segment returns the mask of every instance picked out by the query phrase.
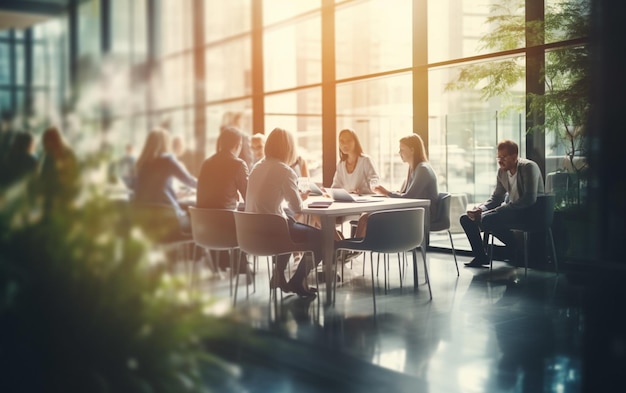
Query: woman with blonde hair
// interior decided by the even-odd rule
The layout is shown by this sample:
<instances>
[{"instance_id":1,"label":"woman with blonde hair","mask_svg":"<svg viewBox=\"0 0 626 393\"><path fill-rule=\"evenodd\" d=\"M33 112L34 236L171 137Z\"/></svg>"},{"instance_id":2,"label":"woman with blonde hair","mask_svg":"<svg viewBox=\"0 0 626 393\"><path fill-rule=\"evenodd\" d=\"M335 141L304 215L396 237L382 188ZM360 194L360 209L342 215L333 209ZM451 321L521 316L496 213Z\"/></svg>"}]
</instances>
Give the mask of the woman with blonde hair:
<instances>
[{"instance_id":1,"label":"woman with blonde hair","mask_svg":"<svg viewBox=\"0 0 626 393\"><path fill-rule=\"evenodd\" d=\"M307 243L314 252L316 265L321 261L321 233L319 229L296 221L293 216L302 212L302 201L308 197L309 191L299 192L297 182L298 176L290 166L295 158L295 146L294 139L291 133L281 128L276 128L268 135L265 145L265 158L254 166L249 177L246 197L245 212L277 214L288 219L290 234L294 242ZM276 269L279 274L271 278L271 287L278 287L284 292L294 292L302 297L314 297L316 289L307 287L306 282L309 267L304 259L300 262L292 278L287 282L284 271L291 256L283 255L278 257ZM283 202L287 202L288 210L283 209Z\"/></svg>"},{"instance_id":2,"label":"woman with blonde hair","mask_svg":"<svg viewBox=\"0 0 626 393\"><path fill-rule=\"evenodd\" d=\"M171 144L171 136L167 130L160 128L155 128L148 133L141 153L136 163L136 177L133 202L137 203L170 205L174 209L179 221L181 228L185 233L190 231L189 219L185 210L179 203L172 183L175 178L185 185L195 189L197 185L197 181L173 155Z\"/></svg>"},{"instance_id":3,"label":"woman with blonde hair","mask_svg":"<svg viewBox=\"0 0 626 393\"><path fill-rule=\"evenodd\" d=\"M429 199L431 201L430 208L430 217L434 217L433 212L437 212L438 191L437 178L433 169L428 160L425 147L422 138L416 134L411 134L400 139L399 144L399 154L403 162L408 164L407 176L402 185L399 191L393 192L380 185L375 187L374 191L389 197L398 198ZM367 215L363 214L360 218L357 226L356 235L358 237L364 235L366 225Z\"/></svg>"}]
</instances>

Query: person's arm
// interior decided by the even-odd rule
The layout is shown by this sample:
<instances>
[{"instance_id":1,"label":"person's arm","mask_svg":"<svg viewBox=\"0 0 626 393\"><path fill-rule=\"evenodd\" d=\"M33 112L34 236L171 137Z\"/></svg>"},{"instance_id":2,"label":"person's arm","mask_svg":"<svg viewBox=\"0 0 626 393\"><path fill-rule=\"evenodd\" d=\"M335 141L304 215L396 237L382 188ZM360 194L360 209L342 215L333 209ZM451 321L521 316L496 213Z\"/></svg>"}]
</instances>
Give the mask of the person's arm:
<instances>
[{"instance_id":1,"label":"person's arm","mask_svg":"<svg viewBox=\"0 0 626 393\"><path fill-rule=\"evenodd\" d=\"M297 184L297 176L295 172L292 168L287 167L286 174L285 173L286 179L282 184L283 188L283 194L284 198L287 202L287 206L290 212L294 214L301 213L302 209L302 201L299 190Z\"/></svg>"},{"instance_id":2,"label":"person's arm","mask_svg":"<svg viewBox=\"0 0 626 393\"><path fill-rule=\"evenodd\" d=\"M428 168L422 165L417 165L414 175L406 191L400 197L417 199L422 198L430 198L430 194L432 194L432 189L436 189L436 179L428 169Z\"/></svg>"},{"instance_id":3,"label":"person's arm","mask_svg":"<svg viewBox=\"0 0 626 393\"><path fill-rule=\"evenodd\" d=\"M248 168L245 162L241 162L238 168L235 180L236 187L240 194L243 200L245 201L249 176Z\"/></svg>"},{"instance_id":4,"label":"person's arm","mask_svg":"<svg viewBox=\"0 0 626 393\"><path fill-rule=\"evenodd\" d=\"M365 166L364 164L364 181L363 190L359 190L363 193L369 193L370 189L370 180L375 179L379 179L379 175L378 175L373 162L369 156L365 156L364 159Z\"/></svg>"},{"instance_id":5,"label":"person's arm","mask_svg":"<svg viewBox=\"0 0 626 393\"><path fill-rule=\"evenodd\" d=\"M300 156L299 158L300 162L301 176L304 177L310 177L310 173L309 172L306 160L302 157Z\"/></svg>"},{"instance_id":6,"label":"person's arm","mask_svg":"<svg viewBox=\"0 0 626 393\"><path fill-rule=\"evenodd\" d=\"M192 188L197 189L197 179L189 173L185 167L176 159L171 155L169 158L171 165L172 171L172 175L184 184Z\"/></svg>"},{"instance_id":7,"label":"person's arm","mask_svg":"<svg viewBox=\"0 0 626 393\"><path fill-rule=\"evenodd\" d=\"M503 178L506 179L508 175L507 175L506 171L498 170L496 186L489 199L480 205L478 206L482 211L486 211L494 209L499 207L505 199L507 191L503 183Z\"/></svg>"},{"instance_id":8,"label":"person's arm","mask_svg":"<svg viewBox=\"0 0 626 393\"><path fill-rule=\"evenodd\" d=\"M331 188L341 188L345 182L342 175L343 161L339 161L336 166L336 170L333 179L331 186Z\"/></svg>"}]
</instances>

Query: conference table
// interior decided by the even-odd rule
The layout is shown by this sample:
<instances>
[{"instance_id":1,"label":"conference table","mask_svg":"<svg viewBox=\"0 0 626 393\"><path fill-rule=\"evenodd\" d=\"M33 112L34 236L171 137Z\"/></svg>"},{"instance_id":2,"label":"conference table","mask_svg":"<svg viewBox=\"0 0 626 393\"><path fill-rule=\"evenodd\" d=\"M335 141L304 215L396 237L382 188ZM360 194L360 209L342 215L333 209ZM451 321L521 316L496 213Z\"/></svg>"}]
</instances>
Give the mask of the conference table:
<instances>
[{"instance_id":1,"label":"conference table","mask_svg":"<svg viewBox=\"0 0 626 393\"><path fill-rule=\"evenodd\" d=\"M429 212L430 200L426 199L392 198L377 196L372 196L373 202L339 202L335 201L327 207L322 208L314 207L309 207L313 202L328 201L333 201L326 196L309 196L303 203L302 213L319 216L321 225L322 238L323 260L325 276L325 282L330 283L337 278L333 277L333 265L335 257L335 252L334 247L337 217L356 215L366 212L370 212L386 210L421 207L425 208L425 233L428 233L429 228L430 216ZM326 284L326 304L330 304L332 300L332 285ZM417 286L417 281L413 284Z\"/></svg>"}]
</instances>

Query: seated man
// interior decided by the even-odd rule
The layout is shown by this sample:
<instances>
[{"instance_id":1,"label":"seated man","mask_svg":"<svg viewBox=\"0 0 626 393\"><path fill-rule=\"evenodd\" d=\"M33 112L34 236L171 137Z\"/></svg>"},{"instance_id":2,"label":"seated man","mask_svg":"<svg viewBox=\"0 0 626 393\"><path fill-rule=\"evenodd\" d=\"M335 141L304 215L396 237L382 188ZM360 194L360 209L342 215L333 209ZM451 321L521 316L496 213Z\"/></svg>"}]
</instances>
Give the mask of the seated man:
<instances>
[{"instance_id":1,"label":"seated man","mask_svg":"<svg viewBox=\"0 0 626 393\"><path fill-rule=\"evenodd\" d=\"M510 258L514 255L515 247L515 236L509 228L525 219L526 209L536 202L537 194L544 194L544 185L542 176L538 165L533 161L518 157L519 150L517 144L510 140L504 140L497 145L497 157L499 168L497 174L497 183L494 191L489 199L460 217L460 222L467 236L475 259L465 265L471 267L479 267L489 264L489 259L487 255L481 238L480 231L490 232L506 245L507 253Z\"/></svg>"}]
</instances>

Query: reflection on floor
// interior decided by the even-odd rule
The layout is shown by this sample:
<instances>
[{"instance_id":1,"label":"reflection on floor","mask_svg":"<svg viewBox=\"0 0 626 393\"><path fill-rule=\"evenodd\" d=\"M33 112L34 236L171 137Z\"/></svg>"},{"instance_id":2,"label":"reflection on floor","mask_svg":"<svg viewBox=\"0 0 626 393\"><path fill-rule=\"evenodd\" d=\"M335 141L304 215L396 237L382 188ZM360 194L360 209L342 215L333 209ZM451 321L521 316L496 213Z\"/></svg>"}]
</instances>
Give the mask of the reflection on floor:
<instances>
[{"instance_id":1,"label":"reflection on floor","mask_svg":"<svg viewBox=\"0 0 626 393\"><path fill-rule=\"evenodd\" d=\"M262 258L256 278L256 291L246 298L244 286L240 286L235 312L251 326L332 354L340 354L373 367L366 369L390 371L392 375L402 376L405 386L388 386L386 391L443 392L582 392L583 386L584 332L589 322L585 317L582 285L572 282L568 275L545 271L530 270L524 278L524 270L499 261L494 262L494 270L463 267L470 258L458 256L461 275L457 277L452 254L429 252L428 259L433 296L430 302L420 263L418 291L413 290L411 263L407 267L407 275L401 287L397 259L393 257L389 267L390 290L384 294L382 264L375 279L377 286L377 315L373 315L371 284L371 270L368 257L363 276L363 255L344 267L344 279L337 284L336 306L325 306L323 294L321 301L302 299L286 294L271 303L265 262ZM228 280L204 279L202 290L229 302ZM274 384L270 390L249 390L254 391L294 392L313 391L292 381L279 388Z\"/></svg>"}]
</instances>

